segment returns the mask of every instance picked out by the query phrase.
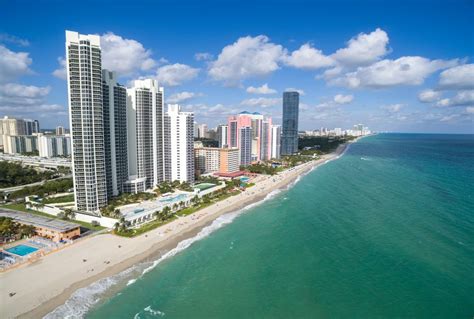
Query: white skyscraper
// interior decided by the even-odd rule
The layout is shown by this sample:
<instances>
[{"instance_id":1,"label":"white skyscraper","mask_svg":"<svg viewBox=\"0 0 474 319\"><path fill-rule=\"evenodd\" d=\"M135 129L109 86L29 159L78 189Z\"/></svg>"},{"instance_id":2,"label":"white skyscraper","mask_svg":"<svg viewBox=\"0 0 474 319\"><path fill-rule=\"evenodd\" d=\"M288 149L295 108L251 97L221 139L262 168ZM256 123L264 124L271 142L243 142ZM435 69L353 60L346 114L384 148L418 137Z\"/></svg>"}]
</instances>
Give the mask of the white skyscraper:
<instances>
[{"instance_id":1,"label":"white skyscraper","mask_svg":"<svg viewBox=\"0 0 474 319\"><path fill-rule=\"evenodd\" d=\"M271 158L275 159L279 159L280 158L281 146L281 126L279 125L272 125L271 130L272 130L271 143Z\"/></svg>"},{"instance_id":2,"label":"white skyscraper","mask_svg":"<svg viewBox=\"0 0 474 319\"><path fill-rule=\"evenodd\" d=\"M168 111L165 116L165 137L164 141L165 151L165 180L172 181L178 180L182 182L187 182L192 183L194 180L194 159L193 144L194 122L194 114L191 112L180 112L180 105L174 104L175 105L170 104L168 107Z\"/></svg>"},{"instance_id":3,"label":"white skyscraper","mask_svg":"<svg viewBox=\"0 0 474 319\"><path fill-rule=\"evenodd\" d=\"M127 136L127 119L126 115L127 109L126 105L127 95L127 91L125 87L117 83L117 76L115 72L111 72L107 70L102 71L103 88L104 136L106 163L107 189L108 198L119 195L123 190L123 185L128 179Z\"/></svg>"},{"instance_id":4,"label":"white skyscraper","mask_svg":"<svg viewBox=\"0 0 474 319\"><path fill-rule=\"evenodd\" d=\"M102 74L100 38L98 35L82 35L76 32L66 31L66 52L69 112L72 146L72 157L75 199L75 203L78 210L98 213L100 208L107 205L107 194L104 137L102 82Z\"/></svg>"},{"instance_id":5,"label":"white skyscraper","mask_svg":"<svg viewBox=\"0 0 474 319\"><path fill-rule=\"evenodd\" d=\"M127 121L128 143L128 165L130 178L142 178L146 177L146 187L151 188L161 183L164 179L163 135L164 123L163 107L164 92L163 88L158 86L157 80L147 79L145 80L136 80L132 88L127 89Z\"/></svg>"}]
</instances>

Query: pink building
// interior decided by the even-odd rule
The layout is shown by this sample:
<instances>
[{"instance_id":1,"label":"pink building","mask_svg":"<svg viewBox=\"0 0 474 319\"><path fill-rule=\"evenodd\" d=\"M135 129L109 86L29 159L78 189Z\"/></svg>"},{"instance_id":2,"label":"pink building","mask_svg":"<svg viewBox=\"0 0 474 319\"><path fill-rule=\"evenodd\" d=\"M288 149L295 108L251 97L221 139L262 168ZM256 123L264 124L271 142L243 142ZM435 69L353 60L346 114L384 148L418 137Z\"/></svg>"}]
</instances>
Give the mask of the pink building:
<instances>
[{"instance_id":1,"label":"pink building","mask_svg":"<svg viewBox=\"0 0 474 319\"><path fill-rule=\"evenodd\" d=\"M259 113L242 112L237 115L228 117L228 147L234 147L241 148L240 134L239 133L241 128L247 127L251 127L251 162L257 162L263 160L267 160L271 158L271 126L272 122L271 118L264 119L263 115Z\"/></svg>"}]
</instances>

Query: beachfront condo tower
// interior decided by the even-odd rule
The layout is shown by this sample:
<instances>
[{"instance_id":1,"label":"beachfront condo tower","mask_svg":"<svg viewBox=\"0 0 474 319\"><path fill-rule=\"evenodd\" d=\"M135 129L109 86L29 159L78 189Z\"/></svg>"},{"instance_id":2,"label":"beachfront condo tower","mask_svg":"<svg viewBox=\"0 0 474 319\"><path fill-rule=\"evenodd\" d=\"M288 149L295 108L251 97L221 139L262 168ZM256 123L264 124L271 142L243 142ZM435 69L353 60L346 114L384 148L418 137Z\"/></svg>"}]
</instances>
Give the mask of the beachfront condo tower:
<instances>
[{"instance_id":1,"label":"beachfront condo tower","mask_svg":"<svg viewBox=\"0 0 474 319\"><path fill-rule=\"evenodd\" d=\"M282 124L281 147L281 155L290 155L296 153L298 150L298 127L299 105L299 92L288 91L283 93L283 119Z\"/></svg>"},{"instance_id":2,"label":"beachfront condo tower","mask_svg":"<svg viewBox=\"0 0 474 319\"><path fill-rule=\"evenodd\" d=\"M72 146L72 157L75 201L77 210L99 213L99 209L107 205L107 190L104 136L102 71L100 37L96 35L83 35L76 32L66 31L66 52L69 112Z\"/></svg>"},{"instance_id":3,"label":"beachfront condo tower","mask_svg":"<svg viewBox=\"0 0 474 319\"><path fill-rule=\"evenodd\" d=\"M271 130L272 130L272 134L271 139L272 140L271 147L271 158L274 159L278 159L280 158L281 146L281 126L279 125L272 125Z\"/></svg>"},{"instance_id":4,"label":"beachfront condo tower","mask_svg":"<svg viewBox=\"0 0 474 319\"><path fill-rule=\"evenodd\" d=\"M193 183L195 174L194 167L194 140L193 136L194 132L194 113L190 112L181 112L179 104L169 104L164 123L164 138L165 178L168 182L177 180L183 182Z\"/></svg>"},{"instance_id":5,"label":"beachfront condo tower","mask_svg":"<svg viewBox=\"0 0 474 319\"><path fill-rule=\"evenodd\" d=\"M252 158L252 128L248 126L244 126L239 128L239 141L240 161L240 165L245 166L251 164Z\"/></svg>"},{"instance_id":6,"label":"beachfront condo tower","mask_svg":"<svg viewBox=\"0 0 474 319\"><path fill-rule=\"evenodd\" d=\"M151 79L135 80L132 88L127 89L127 123L128 145L128 166L130 179L134 180L146 178L145 182L146 188L152 188L164 181L164 156L163 152L164 108L164 89L158 86L158 81Z\"/></svg>"},{"instance_id":7,"label":"beachfront condo tower","mask_svg":"<svg viewBox=\"0 0 474 319\"><path fill-rule=\"evenodd\" d=\"M128 177L127 142L127 129L126 104L127 92L126 88L117 82L117 73L106 70L102 70L103 90L103 98L104 140L106 164L107 192L108 199L123 192L123 184L127 181Z\"/></svg>"}]
</instances>

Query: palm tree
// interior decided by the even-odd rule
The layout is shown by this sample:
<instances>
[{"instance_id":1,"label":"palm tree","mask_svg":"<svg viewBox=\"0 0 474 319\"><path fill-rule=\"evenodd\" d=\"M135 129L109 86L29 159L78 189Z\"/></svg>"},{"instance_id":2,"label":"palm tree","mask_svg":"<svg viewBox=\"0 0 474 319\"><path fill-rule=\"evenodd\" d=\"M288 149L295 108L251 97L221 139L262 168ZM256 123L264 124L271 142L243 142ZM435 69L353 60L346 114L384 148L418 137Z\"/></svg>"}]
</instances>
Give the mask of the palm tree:
<instances>
[{"instance_id":1,"label":"palm tree","mask_svg":"<svg viewBox=\"0 0 474 319\"><path fill-rule=\"evenodd\" d=\"M117 232L120 226L119 222L116 222L114 225L114 232Z\"/></svg>"},{"instance_id":2,"label":"palm tree","mask_svg":"<svg viewBox=\"0 0 474 319\"><path fill-rule=\"evenodd\" d=\"M180 208L182 209L185 205L184 201L180 201L179 204Z\"/></svg>"},{"instance_id":3,"label":"palm tree","mask_svg":"<svg viewBox=\"0 0 474 319\"><path fill-rule=\"evenodd\" d=\"M164 207L163 211L163 215L164 219L166 219L170 216L171 212L171 208L169 206L165 206L167 207Z\"/></svg>"},{"instance_id":4,"label":"palm tree","mask_svg":"<svg viewBox=\"0 0 474 319\"><path fill-rule=\"evenodd\" d=\"M120 210L119 209L115 209L113 212L113 217L116 218L120 218L122 215Z\"/></svg>"}]
</instances>

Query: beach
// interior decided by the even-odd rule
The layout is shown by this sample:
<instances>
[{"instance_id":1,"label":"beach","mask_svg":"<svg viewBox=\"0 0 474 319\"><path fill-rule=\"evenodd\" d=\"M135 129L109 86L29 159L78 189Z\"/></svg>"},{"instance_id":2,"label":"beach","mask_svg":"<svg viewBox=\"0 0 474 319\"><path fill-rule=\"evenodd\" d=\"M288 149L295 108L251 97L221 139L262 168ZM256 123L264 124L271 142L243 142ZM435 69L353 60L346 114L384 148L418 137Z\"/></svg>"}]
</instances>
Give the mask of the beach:
<instances>
[{"instance_id":1,"label":"beach","mask_svg":"<svg viewBox=\"0 0 474 319\"><path fill-rule=\"evenodd\" d=\"M152 255L163 254L177 246L179 242L194 236L204 227L223 214L239 210L253 203L260 201L273 191L287 187L299 177L314 168L340 156L348 145L340 145L336 151L330 154L323 155L321 158L284 171L274 176L258 176L255 181L256 185L237 195L231 197L184 217L179 218L167 224L134 238L125 238L108 233L94 235L79 241L70 247L44 257L31 264L27 264L11 271L0 274L1 298L2 318L40 318L64 303L77 289L87 286L100 279L111 276L145 260ZM8 293L16 293L11 298Z\"/></svg>"}]
</instances>

